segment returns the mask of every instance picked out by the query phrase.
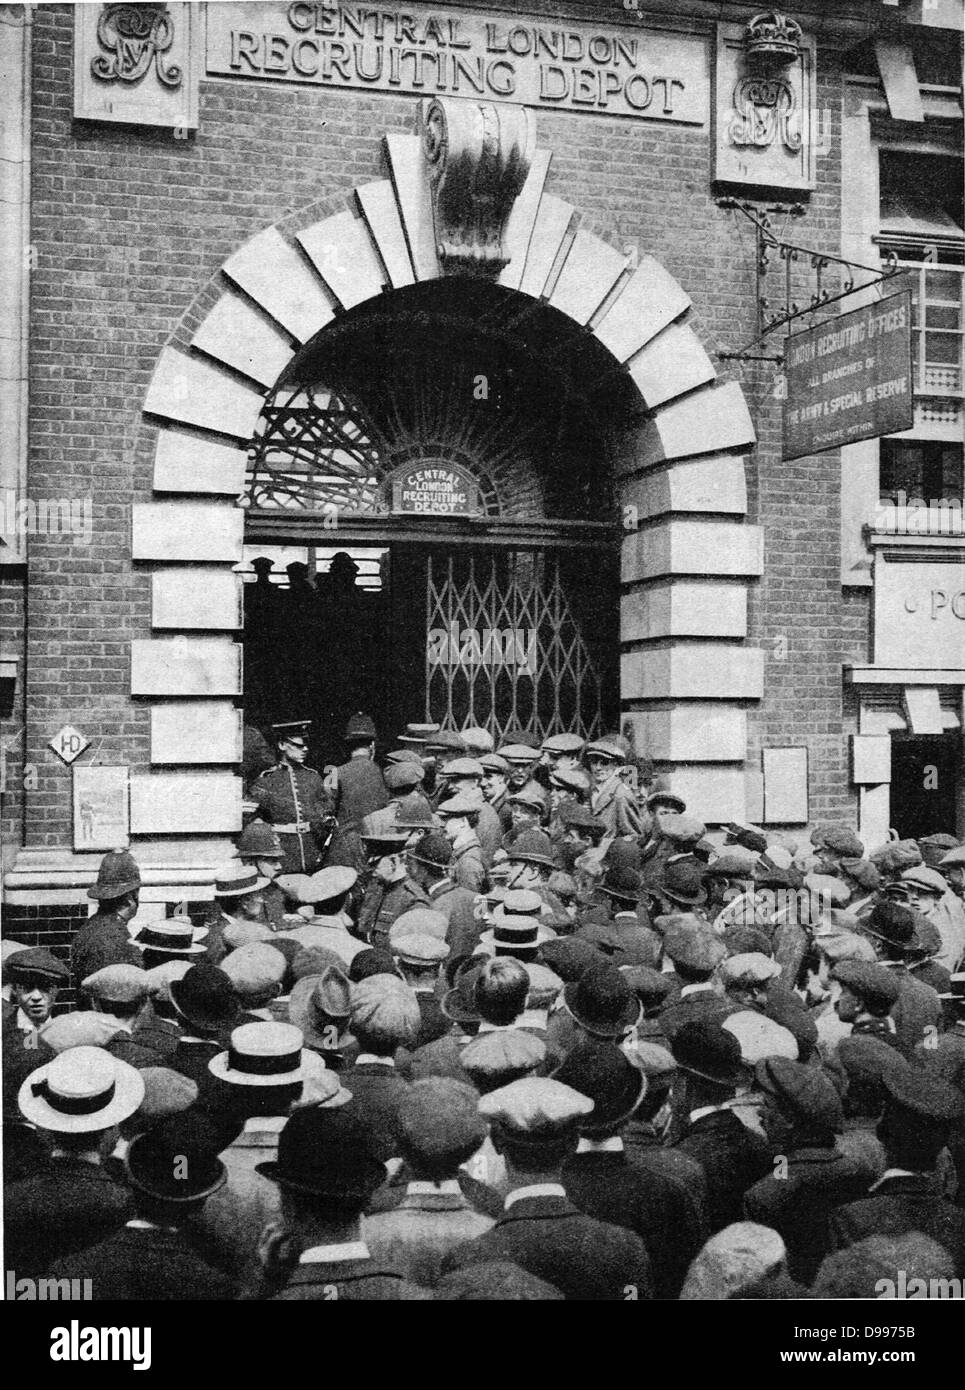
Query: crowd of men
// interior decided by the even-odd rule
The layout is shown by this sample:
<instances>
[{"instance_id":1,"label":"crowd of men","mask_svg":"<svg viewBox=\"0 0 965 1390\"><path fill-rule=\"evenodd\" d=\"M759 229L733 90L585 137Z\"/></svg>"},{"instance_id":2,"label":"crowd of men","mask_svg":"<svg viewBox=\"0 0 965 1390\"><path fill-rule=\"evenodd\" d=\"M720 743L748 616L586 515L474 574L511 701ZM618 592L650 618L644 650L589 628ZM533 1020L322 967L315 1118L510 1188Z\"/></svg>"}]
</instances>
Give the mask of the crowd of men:
<instances>
[{"instance_id":1,"label":"crowd of men","mask_svg":"<svg viewBox=\"0 0 965 1390\"><path fill-rule=\"evenodd\" d=\"M618 733L588 743L566 732L535 743L520 732L495 749L487 731L412 724L379 766L373 721L358 713L345 730L348 758L322 774L306 767L306 725L276 726L279 762L251 782L249 816L233 857L215 872L213 899L161 916L140 904L141 872L129 851L109 852L89 893L97 908L73 939L69 962L45 948L3 941L5 1265L19 1278L88 1279L94 1299L391 1300L699 1300L875 1297L894 1286L953 1289L965 1275L965 847L946 833L866 847L847 824L816 825L807 839L747 825L708 828Z\"/></svg>"}]
</instances>

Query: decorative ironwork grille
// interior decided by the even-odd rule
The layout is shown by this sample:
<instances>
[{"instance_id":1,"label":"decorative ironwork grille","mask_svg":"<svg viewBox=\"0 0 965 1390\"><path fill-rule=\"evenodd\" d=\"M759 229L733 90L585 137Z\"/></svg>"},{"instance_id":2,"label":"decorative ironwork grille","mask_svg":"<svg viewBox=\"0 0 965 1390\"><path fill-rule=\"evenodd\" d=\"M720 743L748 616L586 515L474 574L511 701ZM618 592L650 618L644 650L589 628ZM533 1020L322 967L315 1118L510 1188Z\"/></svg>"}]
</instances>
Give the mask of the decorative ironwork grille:
<instances>
[{"instance_id":1,"label":"decorative ironwork grille","mask_svg":"<svg viewBox=\"0 0 965 1390\"><path fill-rule=\"evenodd\" d=\"M510 728L542 738L559 731L575 732L589 740L603 732L603 681L601 671L581 632L566 589L558 555L545 549L508 549L478 554L430 554L428 561L427 606L426 718L453 729L471 724L488 729L499 743Z\"/></svg>"}]
</instances>

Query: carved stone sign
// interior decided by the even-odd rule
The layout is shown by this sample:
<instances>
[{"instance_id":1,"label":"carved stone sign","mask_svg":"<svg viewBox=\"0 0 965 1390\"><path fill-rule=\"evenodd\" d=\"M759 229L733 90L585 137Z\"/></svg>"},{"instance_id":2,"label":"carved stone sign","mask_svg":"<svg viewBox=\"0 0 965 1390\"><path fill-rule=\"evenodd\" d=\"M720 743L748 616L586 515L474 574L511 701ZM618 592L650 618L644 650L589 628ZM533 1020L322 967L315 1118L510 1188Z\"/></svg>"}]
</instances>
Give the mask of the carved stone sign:
<instances>
[{"instance_id":1,"label":"carved stone sign","mask_svg":"<svg viewBox=\"0 0 965 1390\"><path fill-rule=\"evenodd\" d=\"M815 40L804 36L795 22L773 11L756 17L744 28L731 24L719 24L714 89L714 180L728 184L799 193L815 188L815 155L831 114L815 110Z\"/></svg>"},{"instance_id":2,"label":"carved stone sign","mask_svg":"<svg viewBox=\"0 0 965 1390\"><path fill-rule=\"evenodd\" d=\"M478 490L475 480L463 469L455 465L421 464L416 467L408 467L393 478L391 486L392 511L398 513L446 516L464 516L478 514Z\"/></svg>"},{"instance_id":3,"label":"carved stone sign","mask_svg":"<svg viewBox=\"0 0 965 1390\"><path fill-rule=\"evenodd\" d=\"M297 0L293 3L226 3L207 6L207 74L436 96L509 101L520 105L704 125L710 112L707 41L701 37L563 20L525 18L509 13L458 12L424 4L336 4Z\"/></svg>"},{"instance_id":4,"label":"carved stone sign","mask_svg":"<svg viewBox=\"0 0 965 1390\"><path fill-rule=\"evenodd\" d=\"M200 44L200 6L186 3L107 3L74 6L74 116L84 119L167 127L186 132L197 127L197 55Z\"/></svg>"},{"instance_id":5,"label":"carved stone sign","mask_svg":"<svg viewBox=\"0 0 965 1390\"><path fill-rule=\"evenodd\" d=\"M874 663L878 666L915 669L945 669L957 665L965 645L965 560L960 553L951 557L946 553L935 561L909 560L878 554L874 574Z\"/></svg>"}]
</instances>

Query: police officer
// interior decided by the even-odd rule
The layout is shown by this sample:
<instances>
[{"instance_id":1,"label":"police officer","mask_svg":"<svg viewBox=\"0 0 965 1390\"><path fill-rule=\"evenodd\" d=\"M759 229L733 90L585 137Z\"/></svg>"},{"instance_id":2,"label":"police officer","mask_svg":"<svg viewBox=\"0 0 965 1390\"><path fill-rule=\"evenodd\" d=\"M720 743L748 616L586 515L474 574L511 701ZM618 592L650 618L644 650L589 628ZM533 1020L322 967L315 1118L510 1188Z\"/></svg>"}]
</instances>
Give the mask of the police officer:
<instances>
[{"instance_id":1,"label":"police officer","mask_svg":"<svg viewBox=\"0 0 965 1390\"><path fill-rule=\"evenodd\" d=\"M333 829L331 802L318 771L306 767L308 720L272 726L278 741L279 763L256 779L249 793L263 815L275 828L283 850L282 872L311 873L322 864L324 852Z\"/></svg>"}]
</instances>

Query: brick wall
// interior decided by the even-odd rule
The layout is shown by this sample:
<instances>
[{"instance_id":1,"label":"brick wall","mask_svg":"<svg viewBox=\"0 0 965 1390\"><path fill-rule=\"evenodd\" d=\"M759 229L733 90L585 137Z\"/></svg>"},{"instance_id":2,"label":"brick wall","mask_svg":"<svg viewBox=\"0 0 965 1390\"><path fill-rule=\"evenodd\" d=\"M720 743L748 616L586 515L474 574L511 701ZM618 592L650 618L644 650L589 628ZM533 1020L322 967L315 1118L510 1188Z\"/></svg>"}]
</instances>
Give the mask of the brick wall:
<instances>
[{"instance_id":1,"label":"brick wall","mask_svg":"<svg viewBox=\"0 0 965 1390\"><path fill-rule=\"evenodd\" d=\"M38 256L32 284L30 487L43 495L91 497L95 532L89 546L67 537L38 537L32 549L29 646L31 715L28 756L39 764L39 785L27 798L26 837L34 847L70 843L70 776L45 743L68 719L93 739L99 760L147 768L148 715L127 697L129 640L149 635L149 580L130 566L129 504L149 500L155 430L140 414L158 352L169 342L184 343L215 298L217 269L240 244L270 224L301 226L336 208L340 194L383 174L382 133L413 130L414 98L229 81L202 82L199 132L188 141L150 130L72 125L72 14L69 6L42 6L35 11L34 130L32 233ZM767 574L752 600L752 638L769 647L786 636L787 659L768 658L766 699L751 721L753 744L809 743L813 818L848 808L839 663L863 647L863 607L843 602L838 582L838 456L833 453L787 465L780 462L780 415L770 369L750 367L739 373L757 421L760 443L750 462L751 516L765 526ZM716 207L711 197L709 131L543 111L538 116L539 143L555 150L548 189L576 205L613 244L653 255L682 283L695 303L694 326L710 350L746 341L753 333L753 239L750 226ZM833 52L820 52L821 103L831 114L832 147L819 161L820 185L806 217L793 225L799 240L835 251L838 243L840 90ZM739 375L732 364L721 363L721 378Z\"/></svg>"}]
</instances>

